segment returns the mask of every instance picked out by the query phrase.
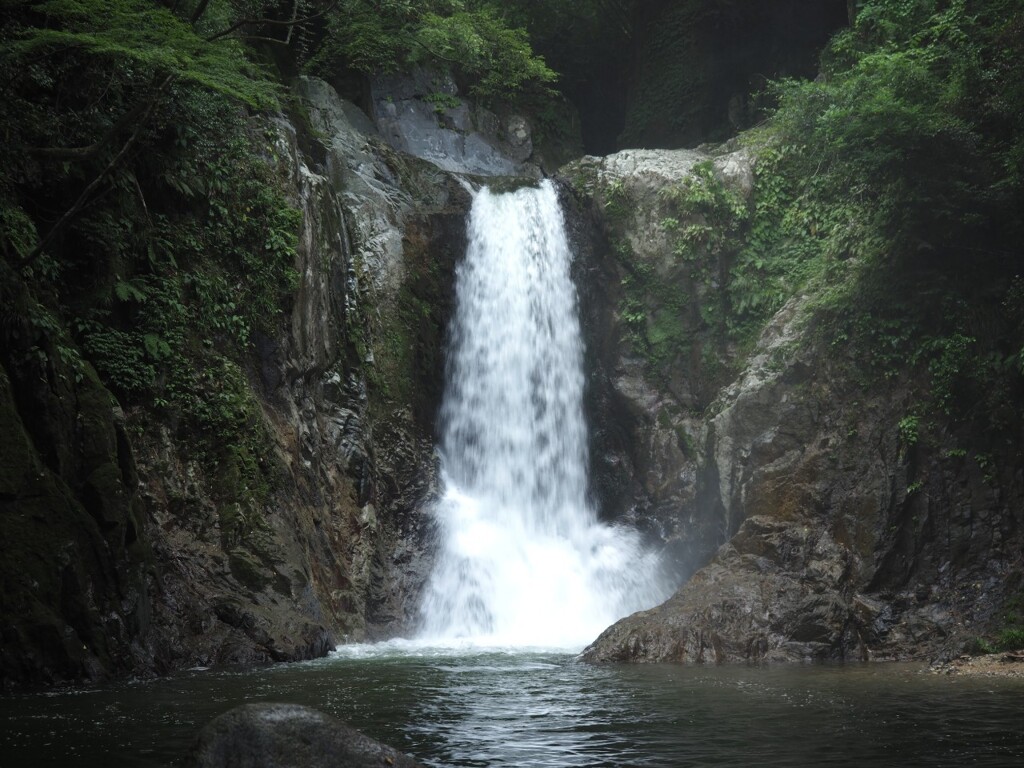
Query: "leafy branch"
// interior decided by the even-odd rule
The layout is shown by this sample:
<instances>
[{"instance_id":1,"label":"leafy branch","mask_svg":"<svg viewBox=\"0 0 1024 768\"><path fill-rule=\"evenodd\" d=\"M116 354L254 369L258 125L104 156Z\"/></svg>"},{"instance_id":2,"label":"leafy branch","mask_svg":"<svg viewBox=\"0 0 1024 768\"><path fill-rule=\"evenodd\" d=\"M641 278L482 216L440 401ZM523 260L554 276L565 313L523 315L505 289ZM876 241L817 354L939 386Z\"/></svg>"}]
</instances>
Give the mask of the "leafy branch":
<instances>
[{"instance_id":1,"label":"leafy branch","mask_svg":"<svg viewBox=\"0 0 1024 768\"><path fill-rule=\"evenodd\" d=\"M63 214L30 252L17 265L19 269L31 265L51 243L62 230L86 205L92 196L104 181L122 162L139 139L150 117L166 91L174 81L174 75L169 75L155 88L153 95L139 114L137 124L127 140L97 176L86 186L72 205Z\"/></svg>"},{"instance_id":2,"label":"leafy branch","mask_svg":"<svg viewBox=\"0 0 1024 768\"><path fill-rule=\"evenodd\" d=\"M209 7L209 0L201 0L186 21L172 11L141 0L48 0L30 6L26 17L36 23L17 26L13 39L0 56L0 66L17 78L36 71L41 57L94 62L108 70L116 93L134 90L142 93L92 141L76 146L28 146L27 151L40 159L79 164L82 168L108 151L112 153L78 195L29 252L16 262L19 269L32 265L82 211L135 148L174 84L185 83L214 91L255 107L274 104L274 88L248 59L236 40L227 39L236 31L250 25L281 26L290 30L333 10L338 0L315 14L299 18L299 0L294 0L289 19L245 18L216 33L203 37L196 28ZM102 120L112 109L103 105L105 91L89 109Z\"/></svg>"}]
</instances>

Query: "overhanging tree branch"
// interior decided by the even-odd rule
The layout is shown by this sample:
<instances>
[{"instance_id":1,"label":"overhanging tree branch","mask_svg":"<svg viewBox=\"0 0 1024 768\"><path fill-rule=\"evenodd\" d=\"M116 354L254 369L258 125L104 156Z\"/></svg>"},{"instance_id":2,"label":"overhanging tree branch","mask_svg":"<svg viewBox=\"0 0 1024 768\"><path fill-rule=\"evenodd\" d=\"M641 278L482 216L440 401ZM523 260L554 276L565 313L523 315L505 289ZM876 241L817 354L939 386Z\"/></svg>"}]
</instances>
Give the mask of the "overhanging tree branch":
<instances>
[{"instance_id":1,"label":"overhanging tree branch","mask_svg":"<svg viewBox=\"0 0 1024 768\"><path fill-rule=\"evenodd\" d=\"M27 256L20 260L17 265L18 270L28 266L40 256L67 224L80 212L107 177L120 163L139 139L150 117L160 102L164 93L174 81L176 76L172 74L165 77L156 88L139 115L135 128L127 140L99 174L83 190L73 204L57 221Z\"/></svg>"},{"instance_id":2,"label":"overhanging tree branch","mask_svg":"<svg viewBox=\"0 0 1024 768\"><path fill-rule=\"evenodd\" d=\"M99 152L102 148L125 128L137 119L146 109L149 101L142 101L130 109L115 122L101 137L91 144L83 147L35 147L27 149L30 153L53 159L82 161L87 160Z\"/></svg>"},{"instance_id":3,"label":"overhanging tree branch","mask_svg":"<svg viewBox=\"0 0 1024 768\"><path fill-rule=\"evenodd\" d=\"M243 27L253 25L283 27L290 28L323 17L337 6L340 0L334 0L331 4L319 12L302 18L297 18L298 6L296 1L293 7L293 17L288 20L279 20L267 18L245 19L239 21L227 28L206 38L206 42L213 42L229 35Z\"/></svg>"}]
</instances>

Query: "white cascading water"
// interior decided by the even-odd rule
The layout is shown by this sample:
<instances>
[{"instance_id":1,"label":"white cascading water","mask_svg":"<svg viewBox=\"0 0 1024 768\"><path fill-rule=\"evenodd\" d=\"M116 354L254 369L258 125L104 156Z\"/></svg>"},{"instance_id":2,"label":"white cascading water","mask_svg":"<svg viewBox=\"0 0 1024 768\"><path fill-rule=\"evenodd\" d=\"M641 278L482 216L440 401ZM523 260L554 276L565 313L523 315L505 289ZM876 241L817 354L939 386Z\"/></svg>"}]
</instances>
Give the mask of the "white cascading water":
<instances>
[{"instance_id":1,"label":"white cascading water","mask_svg":"<svg viewBox=\"0 0 1024 768\"><path fill-rule=\"evenodd\" d=\"M587 431L583 411L583 355L575 289L570 276L570 253L555 189L546 180L537 188L524 188L509 194L477 193L471 212L468 251L456 274L456 306L450 337L448 377L442 410L442 458L446 491L436 511L441 528L442 544L422 608L422 640L508 646L581 647L621 616L651 606L667 596L658 558L645 550L634 530L601 524L587 502Z\"/></svg>"}]
</instances>

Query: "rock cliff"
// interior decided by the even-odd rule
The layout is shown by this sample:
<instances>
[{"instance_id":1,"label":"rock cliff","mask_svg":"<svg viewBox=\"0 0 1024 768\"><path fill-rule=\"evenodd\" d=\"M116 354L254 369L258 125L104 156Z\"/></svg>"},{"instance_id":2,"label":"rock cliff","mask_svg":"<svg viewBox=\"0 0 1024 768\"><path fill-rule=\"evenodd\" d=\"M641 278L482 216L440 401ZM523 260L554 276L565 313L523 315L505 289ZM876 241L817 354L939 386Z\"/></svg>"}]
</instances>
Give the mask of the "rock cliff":
<instances>
[{"instance_id":1,"label":"rock cliff","mask_svg":"<svg viewBox=\"0 0 1024 768\"><path fill-rule=\"evenodd\" d=\"M722 510L715 497L715 468L697 460L705 431L703 415L740 353L706 321L707 311L719 308L725 288L718 278L726 264L715 256L709 270L676 254L677 230L688 223L671 194L684 186L697 166L709 168L742 197L750 194L753 180L750 162L743 151L716 157L694 150L626 150L604 158L586 157L563 168L567 205L581 223L574 236L583 255L577 268L589 361L588 409L593 432L592 475L595 494L608 517L623 517L648 532L653 541L667 542L669 559L676 564L679 579L687 577L722 542Z\"/></svg>"},{"instance_id":2,"label":"rock cliff","mask_svg":"<svg viewBox=\"0 0 1024 768\"><path fill-rule=\"evenodd\" d=\"M905 417L913 383L909 374L867 381L858 354L817 332L814 292L793 297L766 325L749 351L714 335L713 317L701 309L716 303L729 282L728 253L717 255L713 269L699 272L672 248L671 232L702 218L672 206L672 190L703 165L723 184L745 198L752 189L751 161L743 152L710 156L688 151L629 151L601 159L587 158L563 170L585 209L589 205L607 247L594 268L605 281L605 314L596 311L590 320L600 351L594 377L606 407L597 428L597 477L620 491L617 500L660 528L681 565L682 588L665 604L619 621L582 654L589 661L703 662L931 657L958 653L981 629L997 627L1002 608L1018 600L1024 580L1019 554L1024 543L1024 480L1014 444L992 445L985 462L968 460L961 446L986 441L963 424L937 422L927 440L908 433ZM661 354L658 334L675 338L672 355ZM652 285L651 276L671 290L632 291L635 284ZM681 298L675 305L663 300L673 293Z\"/></svg>"},{"instance_id":3,"label":"rock cliff","mask_svg":"<svg viewBox=\"0 0 1024 768\"><path fill-rule=\"evenodd\" d=\"M464 219L471 195L452 172L537 174L528 123L514 114L499 117L459 102L429 114L416 78L374 85L375 121L316 79L296 82L297 109L268 122L268 156L302 214L294 293L279 332L258 334L241 370L197 371L208 381L240 375L246 406L264 437L257 460L266 494L238 497L242 460L229 449L214 457L190 450L180 425L139 404L123 409L19 280L5 281L0 402L4 438L0 498L5 533L0 567L3 683L94 679L121 673L156 674L187 666L307 658L346 640L370 640L407 632L415 625L419 591L431 566L433 528L427 510L437 491L434 421L443 386L443 336L452 303L452 270L465 245ZM1017 442L985 438L969 424L936 418L925 438L906 422L913 373L866 381L855 351L816 331L819 297L811 286L746 337L729 331L735 221L756 191L756 162L747 151L628 150L603 158L585 157L562 169L562 196L573 238L587 352L592 494L604 517L633 523L675 563L680 590L664 605L618 622L584 653L592 661L713 661L950 655L1023 595L1024 476Z\"/></svg>"},{"instance_id":4,"label":"rock cliff","mask_svg":"<svg viewBox=\"0 0 1024 768\"><path fill-rule=\"evenodd\" d=\"M224 511L206 499L201 469L182 461L173 445L157 433L140 440L140 476L161 572L157 599L160 643L182 663L217 663L317 656L339 641L376 638L408 628L415 619L416 594L429 566L430 523L424 509L435 489L432 428L440 343L449 286L437 276L450 269L461 246L461 222L468 195L435 167L391 152L367 117L318 80L304 80L296 86L308 112L314 139L279 120L276 150L304 215L297 268L300 279L284 336L259 341L255 383L272 440L266 456L283 478L268 508L237 510L238 516L253 516L230 537L223 530ZM413 381L426 382L415 398ZM308 154L299 145L313 141Z\"/></svg>"},{"instance_id":5,"label":"rock cliff","mask_svg":"<svg viewBox=\"0 0 1024 768\"><path fill-rule=\"evenodd\" d=\"M40 335L26 321L5 326L3 393L5 433L3 487L0 492L5 517L3 671L6 683L72 680L128 672L151 675L190 665L308 658L326 653L335 643L393 635L414 624L418 591L430 566L431 523L423 511L437 489L432 426L442 383L441 340L451 298L449 273L462 250L468 193L450 176L430 163L393 151L366 116L320 81L306 80L296 85L308 126L280 118L268 125L272 156L303 215L297 261L298 285L279 336L258 335L244 375L267 441L257 461L270 489L266 498L222 502L235 469L231 455L204 460L188 449L175 427L140 406L123 411L87 366L74 366L71 353L31 354ZM203 371L213 379L227 372Z\"/></svg>"}]
</instances>

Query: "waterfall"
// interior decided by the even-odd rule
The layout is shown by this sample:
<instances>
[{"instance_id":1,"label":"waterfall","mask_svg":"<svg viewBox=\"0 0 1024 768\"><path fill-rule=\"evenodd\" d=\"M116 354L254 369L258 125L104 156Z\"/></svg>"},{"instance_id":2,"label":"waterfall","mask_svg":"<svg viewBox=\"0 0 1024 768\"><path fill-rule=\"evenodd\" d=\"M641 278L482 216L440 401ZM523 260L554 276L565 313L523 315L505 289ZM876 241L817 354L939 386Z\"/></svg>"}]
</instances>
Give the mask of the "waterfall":
<instances>
[{"instance_id":1,"label":"waterfall","mask_svg":"<svg viewBox=\"0 0 1024 768\"><path fill-rule=\"evenodd\" d=\"M442 537L437 566L429 581L422 609L422 638L514 646L581 647L620 617L666 598L657 556L645 551L635 531L600 523L587 501L587 429L583 412L583 354L575 289L570 276L571 255L555 190L547 180L538 187L497 195L484 188L475 197L468 226L469 248L456 273L456 306L449 338L447 380L441 414L441 452L445 491L436 511Z\"/></svg>"}]
</instances>

